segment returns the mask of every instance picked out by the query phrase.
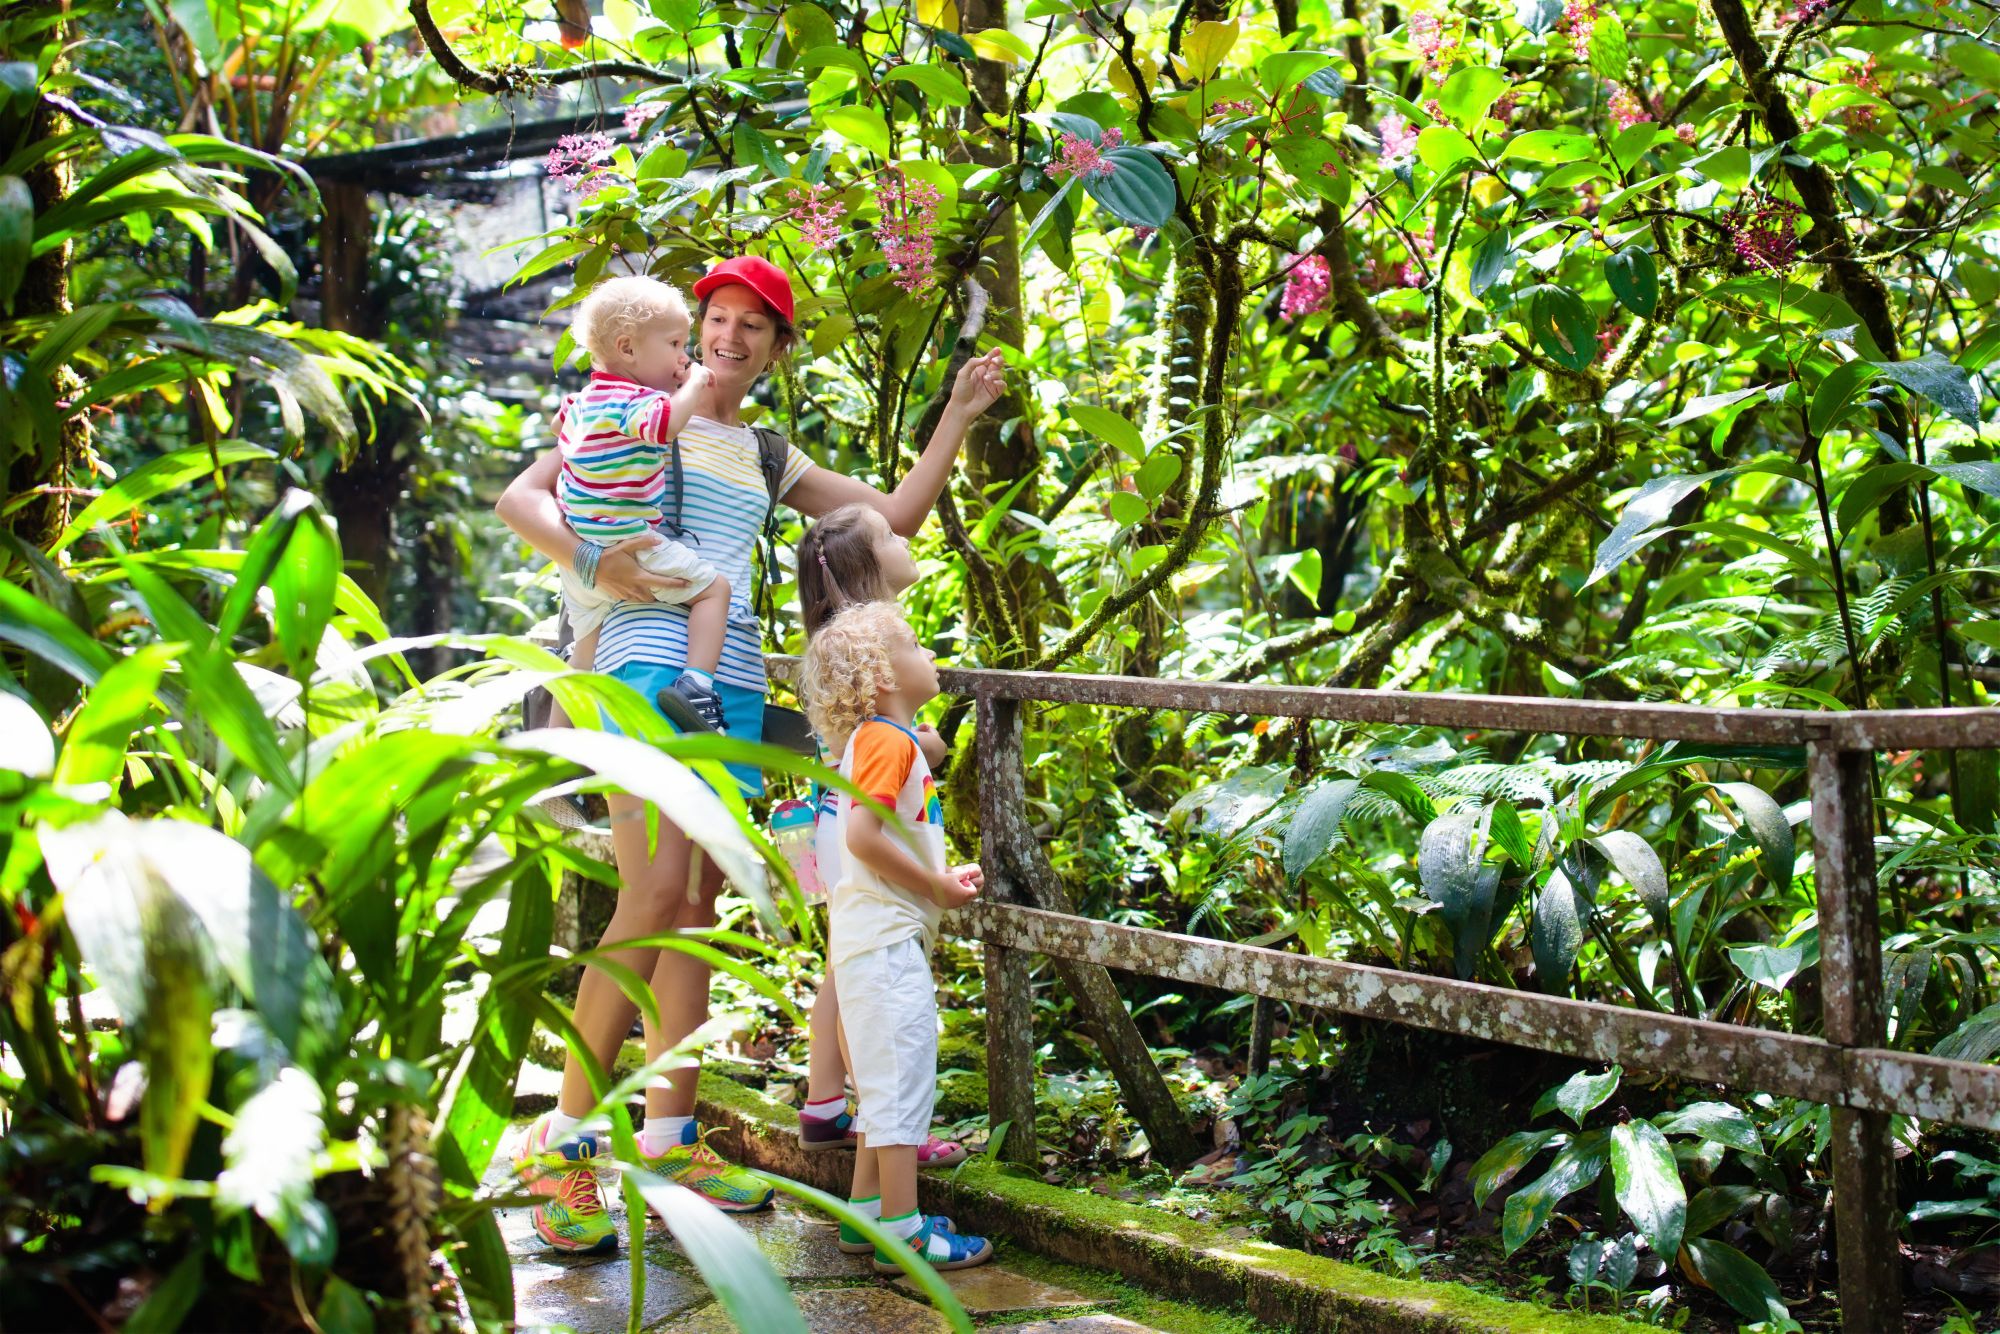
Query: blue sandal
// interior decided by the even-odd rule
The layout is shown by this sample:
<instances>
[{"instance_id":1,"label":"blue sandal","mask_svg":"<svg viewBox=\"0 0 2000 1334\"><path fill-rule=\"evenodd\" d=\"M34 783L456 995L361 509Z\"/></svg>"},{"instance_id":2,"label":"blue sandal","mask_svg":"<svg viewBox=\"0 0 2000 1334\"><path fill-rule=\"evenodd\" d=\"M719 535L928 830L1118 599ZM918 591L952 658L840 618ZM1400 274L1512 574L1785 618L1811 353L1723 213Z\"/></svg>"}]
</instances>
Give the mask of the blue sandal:
<instances>
[{"instance_id":1,"label":"blue sandal","mask_svg":"<svg viewBox=\"0 0 2000 1334\"><path fill-rule=\"evenodd\" d=\"M935 1271L956 1270L984 1264L994 1257L994 1248L987 1239L975 1236L961 1236L942 1227L944 1220L936 1216L925 1216L921 1228L905 1242L926 1260ZM887 1253L877 1248L872 1262L876 1272L891 1275L902 1272L902 1267Z\"/></svg>"}]
</instances>

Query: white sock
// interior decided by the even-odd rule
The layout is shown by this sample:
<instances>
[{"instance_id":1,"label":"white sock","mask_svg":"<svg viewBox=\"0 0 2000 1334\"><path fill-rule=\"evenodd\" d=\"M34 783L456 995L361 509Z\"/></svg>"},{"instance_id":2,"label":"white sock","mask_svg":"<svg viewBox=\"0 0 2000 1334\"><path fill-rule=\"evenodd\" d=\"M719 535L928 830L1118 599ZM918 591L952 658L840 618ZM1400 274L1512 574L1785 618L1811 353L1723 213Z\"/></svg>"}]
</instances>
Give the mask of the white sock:
<instances>
[{"instance_id":1,"label":"white sock","mask_svg":"<svg viewBox=\"0 0 2000 1334\"><path fill-rule=\"evenodd\" d=\"M899 1218L882 1218L881 1221L886 1229L896 1236L906 1239L915 1236L923 1227L924 1217L920 1211L913 1211ZM880 1208L879 1198L875 1207Z\"/></svg>"},{"instance_id":2,"label":"white sock","mask_svg":"<svg viewBox=\"0 0 2000 1334\"><path fill-rule=\"evenodd\" d=\"M640 1137L640 1151L647 1156L656 1157L684 1142L686 1129L694 1123L694 1116L648 1118L644 1121Z\"/></svg>"},{"instance_id":3,"label":"white sock","mask_svg":"<svg viewBox=\"0 0 2000 1334\"><path fill-rule=\"evenodd\" d=\"M803 1114L819 1119L832 1119L844 1112L846 1107L846 1100L842 1095L823 1100L806 1102L803 1106Z\"/></svg>"},{"instance_id":4,"label":"white sock","mask_svg":"<svg viewBox=\"0 0 2000 1334\"><path fill-rule=\"evenodd\" d=\"M881 1204L880 1195L870 1197L851 1199L848 1204L854 1211L872 1219L880 1220L881 1214Z\"/></svg>"},{"instance_id":5,"label":"white sock","mask_svg":"<svg viewBox=\"0 0 2000 1334\"><path fill-rule=\"evenodd\" d=\"M712 673L689 667L683 669L683 675L693 677L698 684L707 689L714 690L715 680Z\"/></svg>"},{"instance_id":6,"label":"white sock","mask_svg":"<svg viewBox=\"0 0 2000 1334\"><path fill-rule=\"evenodd\" d=\"M582 1123L580 1118L569 1116L556 1109L546 1114L545 1120L546 1128L544 1144L555 1144L571 1134Z\"/></svg>"}]
</instances>

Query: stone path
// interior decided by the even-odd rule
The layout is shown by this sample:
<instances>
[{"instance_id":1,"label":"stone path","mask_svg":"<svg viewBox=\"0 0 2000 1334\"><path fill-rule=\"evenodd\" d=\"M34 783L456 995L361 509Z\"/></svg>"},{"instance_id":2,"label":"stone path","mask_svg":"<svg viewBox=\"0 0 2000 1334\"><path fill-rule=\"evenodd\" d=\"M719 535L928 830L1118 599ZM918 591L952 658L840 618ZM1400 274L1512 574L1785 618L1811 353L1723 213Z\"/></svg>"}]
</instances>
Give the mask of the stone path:
<instances>
[{"instance_id":1,"label":"stone path","mask_svg":"<svg viewBox=\"0 0 2000 1334\"><path fill-rule=\"evenodd\" d=\"M776 1271L787 1279L812 1334L930 1334L950 1328L906 1279L892 1282L874 1275L867 1256L848 1256L836 1247L837 1228L782 1196L775 1210L734 1220L754 1237ZM503 1211L498 1218L514 1268L518 1324L523 1328L566 1326L582 1334L617 1334L625 1329L629 1300L629 1259L626 1255L571 1257L548 1249L533 1230L528 1209ZM1000 1258L987 1266L944 1275L976 1325L1005 1324L1013 1334L1158 1334L1106 1310L1114 1303L1035 1278L1008 1265L1004 1246ZM643 1248L647 1271L644 1329L659 1334L725 1334L735 1328L668 1231L653 1218ZM495 1161L486 1183L497 1192L509 1189L509 1142ZM607 1202L622 1230L625 1218L619 1191L607 1190Z\"/></svg>"}]
</instances>

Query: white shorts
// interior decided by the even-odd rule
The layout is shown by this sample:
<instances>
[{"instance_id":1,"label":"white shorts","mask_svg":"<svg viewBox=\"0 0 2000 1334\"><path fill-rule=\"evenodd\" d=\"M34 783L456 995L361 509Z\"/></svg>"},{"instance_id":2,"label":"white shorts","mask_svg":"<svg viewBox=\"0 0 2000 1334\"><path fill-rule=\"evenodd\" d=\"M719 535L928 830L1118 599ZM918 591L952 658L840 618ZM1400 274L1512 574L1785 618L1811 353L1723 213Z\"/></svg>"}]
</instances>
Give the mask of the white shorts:
<instances>
[{"instance_id":1,"label":"white shorts","mask_svg":"<svg viewBox=\"0 0 2000 1334\"><path fill-rule=\"evenodd\" d=\"M923 1145L929 1136L937 1086L938 1026L935 982L922 938L914 936L887 946L862 952L834 966L835 981L858 1108L856 1128L872 1147Z\"/></svg>"},{"instance_id":2,"label":"white shorts","mask_svg":"<svg viewBox=\"0 0 2000 1334\"><path fill-rule=\"evenodd\" d=\"M686 603L708 588L716 580L717 572L686 545L662 538L655 546L635 552L642 568L654 574L687 581L687 586L660 590L655 593L655 601L675 605ZM565 604L573 638L580 640L599 630L618 600L595 588L586 588L569 571L563 571L561 579Z\"/></svg>"}]
</instances>

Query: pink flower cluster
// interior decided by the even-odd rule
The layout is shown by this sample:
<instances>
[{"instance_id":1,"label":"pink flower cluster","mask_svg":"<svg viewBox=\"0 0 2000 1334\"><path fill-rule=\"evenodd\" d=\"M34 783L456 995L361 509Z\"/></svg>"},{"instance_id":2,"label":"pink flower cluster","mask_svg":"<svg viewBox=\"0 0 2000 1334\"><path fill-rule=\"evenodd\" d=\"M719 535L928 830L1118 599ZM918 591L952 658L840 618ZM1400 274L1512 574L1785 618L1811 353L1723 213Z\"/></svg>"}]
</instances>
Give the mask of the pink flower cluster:
<instances>
[{"instance_id":1,"label":"pink flower cluster","mask_svg":"<svg viewBox=\"0 0 2000 1334\"><path fill-rule=\"evenodd\" d=\"M1383 116L1379 126L1381 164L1392 169L1414 161L1419 131L1399 113L1392 111Z\"/></svg>"},{"instance_id":2,"label":"pink flower cluster","mask_svg":"<svg viewBox=\"0 0 2000 1334\"><path fill-rule=\"evenodd\" d=\"M665 101L654 101L627 106L624 111L624 127L627 134L635 140L641 138L652 121L656 119L666 111Z\"/></svg>"},{"instance_id":3,"label":"pink flower cluster","mask_svg":"<svg viewBox=\"0 0 2000 1334\"><path fill-rule=\"evenodd\" d=\"M1495 101L1488 113L1490 117L1504 124L1509 124L1519 101L1519 93L1511 89Z\"/></svg>"},{"instance_id":4,"label":"pink flower cluster","mask_svg":"<svg viewBox=\"0 0 2000 1334\"><path fill-rule=\"evenodd\" d=\"M943 201L936 189L923 181L910 179L893 170L885 174L876 191L881 217L876 237L897 285L911 295L919 295L934 285L935 239L938 226L937 211Z\"/></svg>"},{"instance_id":5,"label":"pink flower cluster","mask_svg":"<svg viewBox=\"0 0 2000 1334\"><path fill-rule=\"evenodd\" d=\"M561 136L546 158L545 169L550 178L559 181L567 192L591 195L610 184L610 163L616 150L609 134L594 134Z\"/></svg>"},{"instance_id":6,"label":"pink flower cluster","mask_svg":"<svg viewBox=\"0 0 2000 1334\"><path fill-rule=\"evenodd\" d=\"M1692 146L1696 142L1698 135L1697 127L1691 123L1683 122L1675 126L1675 135L1682 144Z\"/></svg>"},{"instance_id":7,"label":"pink flower cluster","mask_svg":"<svg viewBox=\"0 0 2000 1334\"><path fill-rule=\"evenodd\" d=\"M1104 158L1103 153L1116 148L1122 143L1122 132L1114 127L1104 130L1097 143L1067 132L1060 134L1057 156L1048 168L1049 174L1059 179L1096 179L1111 176L1116 169L1116 164Z\"/></svg>"},{"instance_id":8,"label":"pink flower cluster","mask_svg":"<svg viewBox=\"0 0 2000 1334\"><path fill-rule=\"evenodd\" d=\"M1794 24L1811 21L1833 7L1835 0L1800 0L1795 9L1781 16L1780 23L1788 26Z\"/></svg>"},{"instance_id":9,"label":"pink flower cluster","mask_svg":"<svg viewBox=\"0 0 2000 1334\"><path fill-rule=\"evenodd\" d=\"M1255 105L1248 99L1230 100L1216 102L1209 108L1208 115L1215 118L1229 118L1249 116L1255 114Z\"/></svg>"},{"instance_id":10,"label":"pink flower cluster","mask_svg":"<svg viewBox=\"0 0 2000 1334\"><path fill-rule=\"evenodd\" d=\"M1653 113L1632 90L1621 86L1615 88L1609 97L1607 107L1610 115L1621 130L1652 120Z\"/></svg>"},{"instance_id":11,"label":"pink flower cluster","mask_svg":"<svg viewBox=\"0 0 2000 1334\"><path fill-rule=\"evenodd\" d=\"M1608 325L1600 330L1596 336L1600 351L1600 357L1608 358L1626 329L1626 325L1622 323Z\"/></svg>"},{"instance_id":12,"label":"pink flower cluster","mask_svg":"<svg viewBox=\"0 0 2000 1334\"><path fill-rule=\"evenodd\" d=\"M1850 64L1842 77L1842 82L1864 92L1880 96L1883 90L1878 75L1878 63L1875 55L1870 54L1863 64ZM1848 127L1861 130L1873 129L1877 123L1879 112L1877 107L1869 104L1859 104L1843 108L1839 117Z\"/></svg>"},{"instance_id":13,"label":"pink flower cluster","mask_svg":"<svg viewBox=\"0 0 2000 1334\"><path fill-rule=\"evenodd\" d=\"M1418 255L1427 260L1435 255L1435 223L1428 225L1423 235L1410 237L1411 259L1400 265L1397 272L1399 284L1407 288L1420 288L1425 283L1424 268L1417 261Z\"/></svg>"},{"instance_id":14,"label":"pink flower cluster","mask_svg":"<svg viewBox=\"0 0 2000 1334\"><path fill-rule=\"evenodd\" d=\"M1565 10L1560 26L1568 40L1574 56L1580 59L1588 59L1591 37L1600 12L1600 0L1566 0Z\"/></svg>"},{"instance_id":15,"label":"pink flower cluster","mask_svg":"<svg viewBox=\"0 0 2000 1334\"><path fill-rule=\"evenodd\" d=\"M1411 42L1424 62L1427 73L1433 81L1442 83L1460 54L1461 33L1456 16L1442 17L1432 9L1418 9L1409 16L1407 27Z\"/></svg>"},{"instance_id":16,"label":"pink flower cluster","mask_svg":"<svg viewBox=\"0 0 2000 1334\"><path fill-rule=\"evenodd\" d=\"M846 208L837 194L824 184L806 185L797 205L786 216L799 226L805 244L814 251L831 250L841 237L841 219L846 215Z\"/></svg>"},{"instance_id":17,"label":"pink flower cluster","mask_svg":"<svg viewBox=\"0 0 2000 1334\"><path fill-rule=\"evenodd\" d=\"M1746 197L1722 219L1729 229L1735 254L1752 267L1783 274L1797 261L1799 247L1794 225L1803 212L1796 204L1764 194L1753 194Z\"/></svg>"},{"instance_id":18,"label":"pink flower cluster","mask_svg":"<svg viewBox=\"0 0 2000 1334\"><path fill-rule=\"evenodd\" d=\"M1330 263L1324 255L1309 254L1298 257L1288 272L1281 296L1280 311L1285 318L1294 320L1325 308L1330 290Z\"/></svg>"}]
</instances>

